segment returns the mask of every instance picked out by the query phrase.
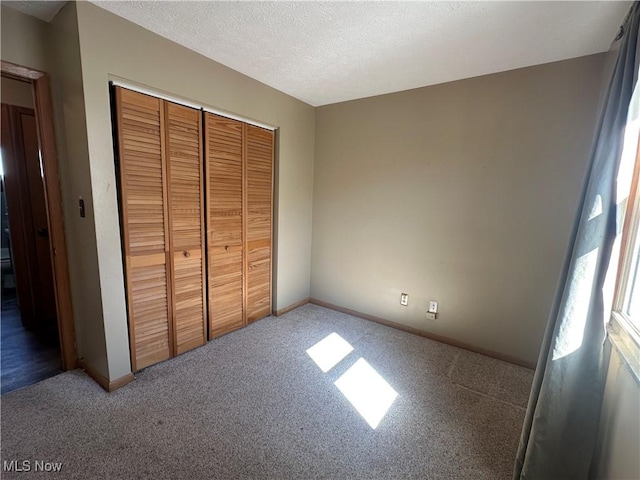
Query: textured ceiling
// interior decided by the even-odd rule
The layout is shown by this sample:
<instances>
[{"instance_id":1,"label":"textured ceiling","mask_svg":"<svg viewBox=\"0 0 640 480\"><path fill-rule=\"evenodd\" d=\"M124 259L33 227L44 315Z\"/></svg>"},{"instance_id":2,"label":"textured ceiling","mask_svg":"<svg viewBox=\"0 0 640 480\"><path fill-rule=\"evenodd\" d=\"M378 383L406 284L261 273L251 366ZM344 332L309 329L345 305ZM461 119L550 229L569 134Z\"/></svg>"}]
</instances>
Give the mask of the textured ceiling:
<instances>
[{"instance_id":1,"label":"textured ceiling","mask_svg":"<svg viewBox=\"0 0 640 480\"><path fill-rule=\"evenodd\" d=\"M44 1L4 0L1 3L21 12L38 18L46 22L51 21L55 16L68 1L56 1L50 0Z\"/></svg>"},{"instance_id":2,"label":"textured ceiling","mask_svg":"<svg viewBox=\"0 0 640 480\"><path fill-rule=\"evenodd\" d=\"M631 2L189 2L94 1L97 5L277 89L315 106L403 90L607 51Z\"/></svg>"},{"instance_id":3,"label":"textured ceiling","mask_svg":"<svg viewBox=\"0 0 640 480\"><path fill-rule=\"evenodd\" d=\"M277 89L315 106L398 91L586 55L607 50L631 2L284 2L229 2L157 1L137 1L94 1L101 7Z\"/></svg>"}]
</instances>

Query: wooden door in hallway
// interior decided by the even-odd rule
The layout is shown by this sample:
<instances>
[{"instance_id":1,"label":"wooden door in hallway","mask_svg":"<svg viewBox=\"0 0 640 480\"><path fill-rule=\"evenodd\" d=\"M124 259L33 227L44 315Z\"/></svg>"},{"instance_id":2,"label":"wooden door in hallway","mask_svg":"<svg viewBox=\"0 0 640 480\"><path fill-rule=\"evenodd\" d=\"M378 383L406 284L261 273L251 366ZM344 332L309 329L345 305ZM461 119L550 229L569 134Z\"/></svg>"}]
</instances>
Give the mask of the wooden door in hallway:
<instances>
[{"instance_id":1,"label":"wooden door in hallway","mask_svg":"<svg viewBox=\"0 0 640 480\"><path fill-rule=\"evenodd\" d=\"M4 177L8 210L11 253L16 284L18 306L23 322L27 328L44 328L56 325L56 305L48 222L46 197L39 151L37 127L34 109L2 104L2 142Z\"/></svg>"}]
</instances>

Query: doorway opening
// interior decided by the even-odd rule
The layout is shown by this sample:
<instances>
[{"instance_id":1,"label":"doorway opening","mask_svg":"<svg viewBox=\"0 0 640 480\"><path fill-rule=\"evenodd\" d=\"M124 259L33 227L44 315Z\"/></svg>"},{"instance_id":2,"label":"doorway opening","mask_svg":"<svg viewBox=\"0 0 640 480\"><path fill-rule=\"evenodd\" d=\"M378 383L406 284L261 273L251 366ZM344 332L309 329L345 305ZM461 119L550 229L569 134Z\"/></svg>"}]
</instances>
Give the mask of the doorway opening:
<instances>
[{"instance_id":1,"label":"doorway opening","mask_svg":"<svg viewBox=\"0 0 640 480\"><path fill-rule=\"evenodd\" d=\"M76 367L76 353L59 185L48 77L45 73L2 62L2 122L0 186L1 248L1 322L0 329L1 351L0 369L2 394L37 382Z\"/></svg>"}]
</instances>

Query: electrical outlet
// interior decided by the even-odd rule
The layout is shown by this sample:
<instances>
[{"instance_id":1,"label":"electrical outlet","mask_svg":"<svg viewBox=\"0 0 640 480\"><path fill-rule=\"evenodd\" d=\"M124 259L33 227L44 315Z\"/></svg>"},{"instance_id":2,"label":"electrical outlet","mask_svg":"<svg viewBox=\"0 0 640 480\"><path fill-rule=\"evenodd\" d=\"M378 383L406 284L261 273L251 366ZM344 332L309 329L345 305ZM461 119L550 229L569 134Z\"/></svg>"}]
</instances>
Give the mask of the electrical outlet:
<instances>
[{"instance_id":1,"label":"electrical outlet","mask_svg":"<svg viewBox=\"0 0 640 480\"><path fill-rule=\"evenodd\" d=\"M431 313L437 313L438 309L438 302L436 301L431 300L429 303L429 307L428 312Z\"/></svg>"},{"instance_id":2,"label":"electrical outlet","mask_svg":"<svg viewBox=\"0 0 640 480\"><path fill-rule=\"evenodd\" d=\"M429 320L436 320L437 314L432 312L427 312L426 314L426 318Z\"/></svg>"},{"instance_id":3,"label":"electrical outlet","mask_svg":"<svg viewBox=\"0 0 640 480\"><path fill-rule=\"evenodd\" d=\"M402 293L401 295L400 304L403 306L407 306L408 304L409 295L405 293Z\"/></svg>"}]
</instances>

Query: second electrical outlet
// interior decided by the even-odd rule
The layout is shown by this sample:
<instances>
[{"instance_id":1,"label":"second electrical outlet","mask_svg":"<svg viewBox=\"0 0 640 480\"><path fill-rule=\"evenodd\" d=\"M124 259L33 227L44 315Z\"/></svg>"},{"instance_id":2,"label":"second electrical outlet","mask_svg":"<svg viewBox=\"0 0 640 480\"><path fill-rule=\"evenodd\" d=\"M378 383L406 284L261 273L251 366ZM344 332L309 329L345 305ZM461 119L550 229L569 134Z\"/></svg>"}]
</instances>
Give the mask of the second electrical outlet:
<instances>
[{"instance_id":1,"label":"second electrical outlet","mask_svg":"<svg viewBox=\"0 0 640 480\"><path fill-rule=\"evenodd\" d=\"M433 313L437 313L438 309L438 302L433 300L430 300L429 303L429 307L428 312Z\"/></svg>"}]
</instances>

